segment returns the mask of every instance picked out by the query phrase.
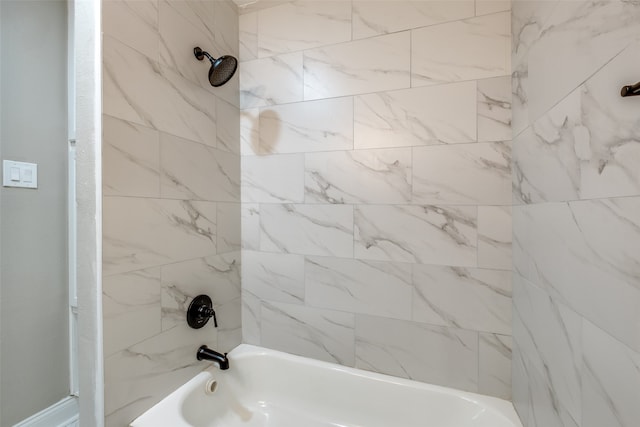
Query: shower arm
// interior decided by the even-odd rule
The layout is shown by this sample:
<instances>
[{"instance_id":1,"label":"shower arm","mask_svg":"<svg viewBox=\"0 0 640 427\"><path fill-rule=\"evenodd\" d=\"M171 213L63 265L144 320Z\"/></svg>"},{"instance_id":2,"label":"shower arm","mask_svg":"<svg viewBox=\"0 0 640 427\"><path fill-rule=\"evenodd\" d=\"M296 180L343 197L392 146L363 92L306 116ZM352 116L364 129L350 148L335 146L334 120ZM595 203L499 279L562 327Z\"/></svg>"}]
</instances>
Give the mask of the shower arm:
<instances>
[{"instance_id":1,"label":"shower arm","mask_svg":"<svg viewBox=\"0 0 640 427\"><path fill-rule=\"evenodd\" d=\"M214 58L207 52L198 47L194 48L194 54L197 59L201 61L203 60L205 56L207 57L212 64L215 62L216 58Z\"/></svg>"}]
</instances>

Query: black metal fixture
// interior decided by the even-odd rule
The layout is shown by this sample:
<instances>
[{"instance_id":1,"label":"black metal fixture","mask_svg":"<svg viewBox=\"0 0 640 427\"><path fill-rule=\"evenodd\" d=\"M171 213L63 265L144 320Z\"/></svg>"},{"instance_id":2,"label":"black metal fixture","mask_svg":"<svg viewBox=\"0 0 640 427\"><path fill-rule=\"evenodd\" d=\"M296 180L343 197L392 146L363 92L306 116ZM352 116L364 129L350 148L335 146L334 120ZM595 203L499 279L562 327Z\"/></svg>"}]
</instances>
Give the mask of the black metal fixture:
<instances>
[{"instance_id":1,"label":"black metal fixture","mask_svg":"<svg viewBox=\"0 0 640 427\"><path fill-rule=\"evenodd\" d=\"M195 329L199 329L206 325L210 318L213 317L214 321L214 326L217 327L217 321L211 298L206 295L198 295L191 302L187 311L187 322L190 327Z\"/></svg>"},{"instance_id":2,"label":"black metal fixture","mask_svg":"<svg viewBox=\"0 0 640 427\"><path fill-rule=\"evenodd\" d=\"M623 86L621 90L621 96L623 97L636 96L640 96L640 82L636 83L637 84Z\"/></svg>"},{"instance_id":3,"label":"black metal fixture","mask_svg":"<svg viewBox=\"0 0 640 427\"><path fill-rule=\"evenodd\" d=\"M196 58L201 61L206 57L208 58L211 63L211 67L208 75L210 84L215 87L221 86L228 82L236 72L238 62L235 57L228 55L224 55L218 58L213 58L208 52L204 51L199 47L195 47L193 51Z\"/></svg>"},{"instance_id":4,"label":"black metal fixture","mask_svg":"<svg viewBox=\"0 0 640 427\"><path fill-rule=\"evenodd\" d=\"M229 361L227 357L227 353L222 354L218 352L208 348L206 345L202 345L197 352L197 360L205 360L212 361L218 363L220 369L225 370L229 369Z\"/></svg>"}]
</instances>

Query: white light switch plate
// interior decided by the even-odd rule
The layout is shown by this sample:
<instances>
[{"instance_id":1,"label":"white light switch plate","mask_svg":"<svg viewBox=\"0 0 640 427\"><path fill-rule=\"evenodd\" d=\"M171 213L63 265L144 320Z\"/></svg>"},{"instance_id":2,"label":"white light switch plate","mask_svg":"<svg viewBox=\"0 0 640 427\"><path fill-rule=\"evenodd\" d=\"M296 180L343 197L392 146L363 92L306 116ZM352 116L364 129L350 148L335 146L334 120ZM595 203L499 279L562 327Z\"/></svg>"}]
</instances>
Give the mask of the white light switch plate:
<instances>
[{"instance_id":1,"label":"white light switch plate","mask_svg":"<svg viewBox=\"0 0 640 427\"><path fill-rule=\"evenodd\" d=\"M20 162L8 160L3 160L3 186L6 187L31 188L37 188L37 164L32 163Z\"/></svg>"}]
</instances>

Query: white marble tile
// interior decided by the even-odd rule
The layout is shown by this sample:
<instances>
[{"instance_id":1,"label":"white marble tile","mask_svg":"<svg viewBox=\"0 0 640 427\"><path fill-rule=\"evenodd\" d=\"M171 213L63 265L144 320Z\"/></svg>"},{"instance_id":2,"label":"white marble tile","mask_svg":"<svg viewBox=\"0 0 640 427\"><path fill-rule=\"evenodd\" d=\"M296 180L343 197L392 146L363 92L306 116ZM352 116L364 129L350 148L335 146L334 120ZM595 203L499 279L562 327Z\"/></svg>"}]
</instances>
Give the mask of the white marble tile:
<instances>
[{"instance_id":1,"label":"white marble tile","mask_svg":"<svg viewBox=\"0 0 640 427\"><path fill-rule=\"evenodd\" d=\"M158 131L104 115L103 120L103 194L107 196L122 196L159 197L160 193L159 137Z\"/></svg>"},{"instance_id":2,"label":"white marble tile","mask_svg":"<svg viewBox=\"0 0 640 427\"><path fill-rule=\"evenodd\" d=\"M410 88L410 36L409 31L393 34L304 51L304 99L309 100L406 88Z\"/></svg>"},{"instance_id":3,"label":"white marble tile","mask_svg":"<svg viewBox=\"0 0 640 427\"><path fill-rule=\"evenodd\" d=\"M339 1L297 1L258 11L258 51L259 57L308 49L319 46L333 44L351 40L351 2Z\"/></svg>"},{"instance_id":4,"label":"white marble tile","mask_svg":"<svg viewBox=\"0 0 640 427\"><path fill-rule=\"evenodd\" d=\"M103 274L107 275L141 269L202 256L212 255L216 253L216 204L209 202L192 202L188 201L113 197L104 197L103 202Z\"/></svg>"},{"instance_id":5,"label":"white marble tile","mask_svg":"<svg viewBox=\"0 0 640 427\"><path fill-rule=\"evenodd\" d=\"M444 204L460 204L475 205L479 204L496 205L506 205L511 204L511 143L477 143L472 144L430 146L413 148L413 203Z\"/></svg>"},{"instance_id":6,"label":"white marble tile","mask_svg":"<svg viewBox=\"0 0 640 427\"><path fill-rule=\"evenodd\" d=\"M476 142L477 111L475 82L463 82L454 84L361 95L354 98L355 127L354 132L354 144L356 149L408 146L420 146L430 144Z\"/></svg>"},{"instance_id":7,"label":"white marble tile","mask_svg":"<svg viewBox=\"0 0 640 427\"><path fill-rule=\"evenodd\" d=\"M598 427L602 426L621 427L634 427L640 418L640 408L638 404L640 397L640 353L635 352L589 322L584 320L583 327L583 375L582 380L583 416L582 427Z\"/></svg>"},{"instance_id":8,"label":"white marble tile","mask_svg":"<svg viewBox=\"0 0 640 427\"><path fill-rule=\"evenodd\" d=\"M482 268L491 268L507 270L512 270L512 217L511 206L478 206L478 266Z\"/></svg>"},{"instance_id":9,"label":"white marble tile","mask_svg":"<svg viewBox=\"0 0 640 427\"><path fill-rule=\"evenodd\" d=\"M239 252L207 257L162 266L162 291L161 295L162 307L162 329L166 331L179 325L186 325L186 312L193 298L202 294L206 294L212 299L214 309L240 297L241 284L240 279L241 275L240 256ZM219 327L225 324L227 320L224 315L216 315ZM208 330L215 329L211 319L211 325L207 324Z\"/></svg>"},{"instance_id":10,"label":"white marble tile","mask_svg":"<svg viewBox=\"0 0 640 427\"><path fill-rule=\"evenodd\" d=\"M202 86L182 77L171 68L160 66L164 85L159 89L163 91L161 104L153 107L152 120L155 126L162 131L209 145L215 145L216 125L217 119L215 115L216 101L215 97ZM164 95L165 91L169 95Z\"/></svg>"},{"instance_id":11,"label":"white marble tile","mask_svg":"<svg viewBox=\"0 0 640 427\"><path fill-rule=\"evenodd\" d=\"M188 21L190 25L205 35L212 41L215 37L215 31L214 27L215 19L215 9L214 2L206 0L158 0L164 2L182 17ZM204 46L202 48L206 50Z\"/></svg>"},{"instance_id":12,"label":"white marble tile","mask_svg":"<svg viewBox=\"0 0 640 427\"><path fill-rule=\"evenodd\" d=\"M475 8L476 16L484 15L507 11L511 9L511 0L475 0Z\"/></svg>"},{"instance_id":13,"label":"white marble tile","mask_svg":"<svg viewBox=\"0 0 640 427\"><path fill-rule=\"evenodd\" d=\"M529 120L535 120L582 83L631 43L638 40L638 28L637 24L640 19L640 9L636 2L614 1L592 2L566 2L560 1L541 29L540 35L532 44L528 52L528 83L530 91L536 95L528 98ZM619 88L609 88L612 96L619 94ZM622 60L634 62L634 52ZM638 81L636 72L632 82ZM633 74L632 70L627 68L625 72Z\"/></svg>"},{"instance_id":14,"label":"white marble tile","mask_svg":"<svg viewBox=\"0 0 640 427\"><path fill-rule=\"evenodd\" d=\"M238 107L216 97L216 147L221 150L227 151L237 155L241 155L240 126L240 111Z\"/></svg>"},{"instance_id":15,"label":"white marble tile","mask_svg":"<svg viewBox=\"0 0 640 427\"><path fill-rule=\"evenodd\" d=\"M138 51L152 60L157 61L159 57L158 8L158 0L141 0L137 1L119 0L104 0L102 4L102 30L104 34L114 38Z\"/></svg>"},{"instance_id":16,"label":"white marble tile","mask_svg":"<svg viewBox=\"0 0 640 427\"><path fill-rule=\"evenodd\" d=\"M167 67L162 67L112 38L105 36L103 42L103 113L132 122L150 127L192 140L210 144L216 133L215 98L211 93L181 76Z\"/></svg>"},{"instance_id":17,"label":"white marble tile","mask_svg":"<svg viewBox=\"0 0 640 427\"><path fill-rule=\"evenodd\" d=\"M412 160L410 148L392 149L344 151L305 154L305 202L334 203L410 203L412 190L411 184L412 178L411 168Z\"/></svg>"},{"instance_id":18,"label":"white marble tile","mask_svg":"<svg viewBox=\"0 0 640 427\"><path fill-rule=\"evenodd\" d=\"M349 97L275 106L261 109L259 119L259 141L261 154L280 153L308 152L353 149L353 100Z\"/></svg>"},{"instance_id":19,"label":"white marble tile","mask_svg":"<svg viewBox=\"0 0 640 427\"><path fill-rule=\"evenodd\" d=\"M212 90L208 80L208 72L210 64L206 58L202 61L197 60L192 50L197 46L208 52L215 58L221 56L220 52L214 51L214 39L212 34L204 31L201 27L192 24L183 14L187 6L178 3L161 0L159 4L159 23L160 45L159 62L163 65L171 68L184 78L189 80L206 90Z\"/></svg>"},{"instance_id":20,"label":"white marble tile","mask_svg":"<svg viewBox=\"0 0 640 427\"><path fill-rule=\"evenodd\" d=\"M625 84L632 84L638 80L637 67L640 54L640 31L636 31L638 41L624 51L584 84L581 89L581 123L567 124L573 127L575 153L581 159L581 185L580 194L582 199L622 196L640 196L640 171L637 166L640 161L640 145L638 141L638 129L640 129L640 118L634 108L630 108L629 99L618 96L617 90L612 89L612 82L630 82ZM634 14L640 20L640 7L636 4ZM589 134L588 139L582 139L585 133Z\"/></svg>"},{"instance_id":21,"label":"white marble tile","mask_svg":"<svg viewBox=\"0 0 640 427\"><path fill-rule=\"evenodd\" d=\"M231 0L218 0L214 2L214 25L215 43L220 52L219 55L230 55L238 58L239 54L239 20L237 8Z\"/></svg>"},{"instance_id":22,"label":"white marble tile","mask_svg":"<svg viewBox=\"0 0 640 427\"><path fill-rule=\"evenodd\" d=\"M636 195L640 194L640 172L636 166L640 158L640 148L635 136L640 125L640 119L629 106L628 99L620 97L618 88L612 89L611 82L635 81L633 71L640 48L640 44L626 49L582 85L535 122L531 130L525 131L519 139L519 145L515 145L514 160L519 178L516 182L516 193L522 201L558 201Z\"/></svg>"},{"instance_id":23,"label":"white marble tile","mask_svg":"<svg viewBox=\"0 0 640 427\"><path fill-rule=\"evenodd\" d=\"M640 198L620 198L616 199L534 205L523 208L514 209L514 238L519 249L513 253L528 259L529 267L526 278L545 289L555 298L634 349L640 352L640 340L636 330L640 320L640 313L637 308L640 303L640 284L637 273L638 257L640 253ZM514 265L518 266L523 264L522 260L514 257Z\"/></svg>"},{"instance_id":24,"label":"white marble tile","mask_svg":"<svg viewBox=\"0 0 640 427\"><path fill-rule=\"evenodd\" d=\"M533 230L528 228L530 219L528 214L529 206L525 205L514 205L512 208L512 271L533 282L538 282L537 278L533 278L532 270L534 270L530 254L532 252L529 247L525 247L531 239L530 235Z\"/></svg>"},{"instance_id":25,"label":"white marble tile","mask_svg":"<svg viewBox=\"0 0 640 427\"><path fill-rule=\"evenodd\" d=\"M447 267L424 265L413 265L413 320L436 325L507 335L511 335L511 271L505 271L455 267Z\"/></svg>"},{"instance_id":26,"label":"white marble tile","mask_svg":"<svg viewBox=\"0 0 640 427\"><path fill-rule=\"evenodd\" d=\"M242 14L239 17L239 61L245 61L256 59L258 56L258 16L257 12L252 12L254 13Z\"/></svg>"},{"instance_id":27,"label":"white marble tile","mask_svg":"<svg viewBox=\"0 0 640 427\"><path fill-rule=\"evenodd\" d=\"M518 415L523 424L523 427L532 427L528 422L530 413L530 399L528 374L528 370L522 354L519 350L518 343L514 338L512 341L512 395L511 400Z\"/></svg>"},{"instance_id":28,"label":"white marble tile","mask_svg":"<svg viewBox=\"0 0 640 427\"><path fill-rule=\"evenodd\" d=\"M163 198L184 198L194 200L225 201L240 201L240 157L227 152L179 138L162 132L161 137L161 193Z\"/></svg>"},{"instance_id":29,"label":"white marble tile","mask_svg":"<svg viewBox=\"0 0 640 427\"><path fill-rule=\"evenodd\" d=\"M109 36L105 35L103 41L103 113L132 122L153 127L149 118L150 114L146 111L161 99L160 89L162 85L162 80L158 68L157 63L141 55L133 49ZM152 105L146 105L150 97ZM147 94L146 99L142 94Z\"/></svg>"},{"instance_id":30,"label":"white marble tile","mask_svg":"<svg viewBox=\"0 0 640 427\"><path fill-rule=\"evenodd\" d=\"M260 112L258 108L245 110L240 111L240 135L239 139L240 147L240 155L249 155L260 154L260 129L259 124Z\"/></svg>"},{"instance_id":31,"label":"white marble tile","mask_svg":"<svg viewBox=\"0 0 640 427\"><path fill-rule=\"evenodd\" d=\"M358 0L353 2L353 38L358 39L410 29L463 19L474 16L474 0L451 1L441 0L418 1L414 0L396 0L362 1Z\"/></svg>"},{"instance_id":32,"label":"white marble tile","mask_svg":"<svg viewBox=\"0 0 640 427\"><path fill-rule=\"evenodd\" d=\"M554 396L571 415L572 419L580 421L582 412L580 369L581 337L582 320L577 314L555 301L539 288L514 275L514 318L513 335L517 337L520 348L536 371L544 375L542 379L552 385Z\"/></svg>"},{"instance_id":33,"label":"white marble tile","mask_svg":"<svg viewBox=\"0 0 640 427\"><path fill-rule=\"evenodd\" d=\"M355 258L376 260L464 266L475 266L477 262L477 209L472 207L407 206L361 205L355 207L354 217L355 231Z\"/></svg>"},{"instance_id":34,"label":"white marble tile","mask_svg":"<svg viewBox=\"0 0 640 427\"><path fill-rule=\"evenodd\" d=\"M282 4L295 2L297 0L278 0L258 1L254 2L251 0L233 0L238 7L238 11L240 15L253 13L263 9L271 8Z\"/></svg>"},{"instance_id":35,"label":"white marble tile","mask_svg":"<svg viewBox=\"0 0 640 427\"><path fill-rule=\"evenodd\" d=\"M348 366L354 366L355 343L354 332L355 320L353 314L312 308L297 305L277 303L263 303L261 313L261 338L263 346L307 357L323 360Z\"/></svg>"},{"instance_id":36,"label":"white marble tile","mask_svg":"<svg viewBox=\"0 0 640 427\"><path fill-rule=\"evenodd\" d=\"M240 105L243 109L303 101L303 59L302 52L287 54L279 55L266 58L243 62L239 68L240 78Z\"/></svg>"},{"instance_id":37,"label":"white marble tile","mask_svg":"<svg viewBox=\"0 0 640 427\"><path fill-rule=\"evenodd\" d=\"M282 155L256 156L243 156L241 163L242 177L241 181L242 201L262 203L304 202L304 192L305 158L303 154L284 154Z\"/></svg>"},{"instance_id":38,"label":"white marble tile","mask_svg":"<svg viewBox=\"0 0 640 427\"><path fill-rule=\"evenodd\" d=\"M260 209L260 247L262 251L348 257L353 256L353 207L348 205L337 205L261 204Z\"/></svg>"},{"instance_id":39,"label":"white marble tile","mask_svg":"<svg viewBox=\"0 0 640 427\"><path fill-rule=\"evenodd\" d=\"M549 16L559 4L560 0L554 0L541 2L533 1L514 1L512 11L512 119L512 127L513 135L519 135L532 121L529 116L528 104L530 95L536 95L530 86L528 72L528 56L531 48L539 38L544 29L544 25Z\"/></svg>"},{"instance_id":40,"label":"white marble tile","mask_svg":"<svg viewBox=\"0 0 640 427\"><path fill-rule=\"evenodd\" d=\"M479 371L478 392L482 394L486 394L502 398L507 400L511 400L511 386L512 378L511 374L512 344L512 340L510 336L483 333L479 333Z\"/></svg>"},{"instance_id":41,"label":"white marble tile","mask_svg":"<svg viewBox=\"0 0 640 427\"><path fill-rule=\"evenodd\" d=\"M503 77L481 80L477 82L478 88L478 136L478 141L506 141L511 140L512 136L511 121L511 76L503 76Z\"/></svg>"},{"instance_id":42,"label":"white marble tile","mask_svg":"<svg viewBox=\"0 0 640 427\"><path fill-rule=\"evenodd\" d=\"M218 319L222 319L219 323L217 330L217 351L222 352L229 352L242 343L242 337L241 296L238 297L219 306L216 311Z\"/></svg>"},{"instance_id":43,"label":"white marble tile","mask_svg":"<svg viewBox=\"0 0 640 427\"><path fill-rule=\"evenodd\" d=\"M430 85L441 83L510 75L510 13L499 13L455 22L412 30L412 54L411 60L412 68L411 87Z\"/></svg>"},{"instance_id":44,"label":"white marble tile","mask_svg":"<svg viewBox=\"0 0 640 427\"><path fill-rule=\"evenodd\" d=\"M548 139L543 129L530 127L513 139L512 167L513 195L514 204L535 203L548 201L574 200L579 198L579 185L580 181L578 159L572 152L574 148L555 139ZM572 102L568 97L565 101ZM544 166L541 170L540 165Z\"/></svg>"},{"instance_id":45,"label":"white marble tile","mask_svg":"<svg viewBox=\"0 0 640 427\"><path fill-rule=\"evenodd\" d=\"M241 235L242 249L251 250L259 250L260 244L260 211L259 204L242 203L241 208Z\"/></svg>"},{"instance_id":46,"label":"white marble tile","mask_svg":"<svg viewBox=\"0 0 640 427\"><path fill-rule=\"evenodd\" d=\"M305 303L310 306L349 312L376 315L383 317L409 320L411 315L412 288L411 283L411 264L406 264L323 257L307 257L305 267Z\"/></svg>"},{"instance_id":47,"label":"white marble tile","mask_svg":"<svg viewBox=\"0 0 640 427\"><path fill-rule=\"evenodd\" d=\"M160 299L160 268L155 268L108 276L103 278L103 298L104 354L108 356L144 340L161 332ZM135 328L130 327L135 324Z\"/></svg>"},{"instance_id":48,"label":"white marble tile","mask_svg":"<svg viewBox=\"0 0 640 427\"><path fill-rule=\"evenodd\" d=\"M250 292L253 296L265 300L295 304L302 304L305 299L305 261L302 255L280 254L249 251L244 251L242 263L242 282L243 290Z\"/></svg>"},{"instance_id":49,"label":"white marble tile","mask_svg":"<svg viewBox=\"0 0 640 427\"><path fill-rule=\"evenodd\" d=\"M260 299L256 297L244 289L243 288L241 296L241 305L242 339L244 343L261 346L260 330L261 316L261 303Z\"/></svg>"},{"instance_id":50,"label":"white marble tile","mask_svg":"<svg viewBox=\"0 0 640 427\"><path fill-rule=\"evenodd\" d=\"M241 249L241 203L217 203L217 252L222 253L237 251Z\"/></svg>"},{"instance_id":51,"label":"white marble tile","mask_svg":"<svg viewBox=\"0 0 640 427\"><path fill-rule=\"evenodd\" d=\"M441 384L456 388L477 392L478 372L478 338L475 332L447 328L406 321L362 315L356 315L356 367L368 370L435 384Z\"/></svg>"},{"instance_id":52,"label":"white marble tile","mask_svg":"<svg viewBox=\"0 0 640 427\"><path fill-rule=\"evenodd\" d=\"M527 366L527 381L529 400L529 416L528 427L579 427L579 424L573 418L554 393L554 385L548 381L550 380L532 366Z\"/></svg>"},{"instance_id":53,"label":"white marble tile","mask_svg":"<svg viewBox=\"0 0 640 427\"><path fill-rule=\"evenodd\" d=\"M208 363L195 360L195 355L198 347L204 343L216 349L216 337L215 330L204 337L202 331L190 329L186 325L177 327L152 337L127 349L105 358L105 402L106 426L117 427L127 425L134 419L205 368Z\"/></svg>"}]
</instances>

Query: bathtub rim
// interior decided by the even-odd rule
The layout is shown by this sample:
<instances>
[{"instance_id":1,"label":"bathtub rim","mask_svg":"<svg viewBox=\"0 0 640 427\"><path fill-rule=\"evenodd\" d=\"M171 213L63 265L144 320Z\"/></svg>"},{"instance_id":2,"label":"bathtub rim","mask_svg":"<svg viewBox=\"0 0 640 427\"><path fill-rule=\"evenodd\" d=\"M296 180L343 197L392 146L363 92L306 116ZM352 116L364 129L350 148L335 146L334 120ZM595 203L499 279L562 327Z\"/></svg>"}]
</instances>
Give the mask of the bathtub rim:
<instances>
[{"instance_id":1,"label":"bathtub rim","mask_svg":"<svg viewBox=\"0 0 640 427\"><path fill-rule=\"evenodd\" d=\"M409 379L348 366L289 353L250 344L240 344L228 354L231 370L233 359L249 358L253 356L269 356L304 365L328 369L337 372L342 372L352 376L372 379L387 383L440 393L449 396L462 399L466 401L496 410L502 414L513 423L515 427L521 427L522 423L517 414L512 401L496 397L435 384ZM219 370L216 366L210 366L204 371L214 371Z\"/></svg>"},{"instance_id":2,"label":"bathtub rim","mask_svg":"<svg viewBox=\"0 0 640 427\"><path fill-rule=\"evenodd\" d=\"M240 344L228 353L231 371L235 361L259 357L275 358L287 362L343 373L350 376L378 381L385 383L438 393L455 398L464 400L470 403L478 405L499 413L512 423L514 427L522 427L522 423L519 418L511 401L500 398L428 383L346 366L258 346L250 344ZM130 427L143 427L147 425L145 418L152 417L154 412L161 410L160 406L173 405L179 406L184 396L197 389L220 372L229 372L227 371L220 371L216 364L212 363L167 396L140 415L129 424Z\"/></svg>"}]
</instances>

